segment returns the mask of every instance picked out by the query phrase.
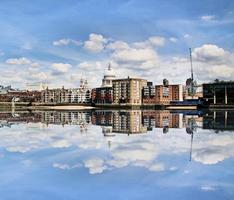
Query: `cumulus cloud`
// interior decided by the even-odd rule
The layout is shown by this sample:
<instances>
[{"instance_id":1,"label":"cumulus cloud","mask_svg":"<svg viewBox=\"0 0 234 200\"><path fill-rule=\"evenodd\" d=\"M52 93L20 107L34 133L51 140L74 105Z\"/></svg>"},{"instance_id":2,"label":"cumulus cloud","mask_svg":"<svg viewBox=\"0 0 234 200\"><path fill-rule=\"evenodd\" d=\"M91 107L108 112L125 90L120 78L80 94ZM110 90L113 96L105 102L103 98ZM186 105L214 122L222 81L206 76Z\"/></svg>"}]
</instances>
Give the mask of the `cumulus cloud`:
<instances>
[{"instance_id":1,"label":"cumulus cloud","mask_svg":"<svg viewBox=\"0 0 234 200\"><path fill-rule=\"evenodd\" d=\"M98 158L92 158L84 161L84 166L89 169L89 173L92 174L96 174L101 173L107 168L104 164L104 161L102 159Z\"/></svg>"},{"instance_id":2,"label":"cumulus cloud","mask_svg":"<svg viewBox=\"0 0 234 200\"><path fill-rule=\"evenodd\" d=\"M203 15L205 16L201 16L200 19L203 21L207 22L212 20L215 19L215 15Z\"/></svg>"},{"instance_id":3,"label":"cumulus cloud","mask_svg":"<svg viewBox=\"0 0 234 200\"><path fill-rule=\"evenodd\" d=\"M108 40L105 38L100 34L97 34L93 33L89 35L89 40L85 41L84 44L84 48L89 51L96 53L102 51L105 47L104 45Z\"/></svg>"},{"instance_id":4,"label":"cumulus cloud","mask_svg":"<svg viewBox=\"0 0 234 200\"><path fill-rule=\"evenodd\" d=\"M164 46L165 42L165 38L157 36L153 36L155 37L151 37L148 39L151 44L155 46Z\"/></svg>"},{"instance_id":5,"label":"cumulus cloud","mask_svg":"<svg viewBox=\"0 0 234 200\"><path fill-rule=\"evenodd\" d=\"M153 60L157 59L157 55L155 51L154 50L150 48L146 49L136 49L132 48L130 49L126 49L117 51L112 54L112 58L117 61L120 62L145 62L149 60Z\"/></svg>"},{"instance_id":6,"label":"cumulus cloud","mask_svg":"<svg viewBox=\"0 0 234 200\"><path fill-rule=\"evenodd\" d=\"M216 190L215 187L208 185L204 185L206 186L202 186L201 189L201 190L206 191L215 191Z\"/></svg>"},{"instance_id":7,"label":"cumulus cloud","mask_svg":"<svg viewBox=\"0 0 234 200\"><path fill-rule=\"evenodd\" d=\"M71 165L64 163L55 163L54 162L53 167L56 168L64 170L68 170L78 168L82 166L82 165L78 163L79 164Z\"/></svg>"},{"instance_id":8,"label":"cumulus cloud","mask_svg":"<svg viewBox=\"0 0 234 200\"><path fill-rule=\"evenodd\" d=\"M169 39L171 42L175 43L179 40L178 39L174 37L170 37Z\"/></svg>"},{"instance_id":9,"label":"cumulus cloud","mask_svg":"<svg viewBox=\"0 0 234 200\"><path fill-rule=\"evenodd\" d=\"M182 36L186 39L189 39L193 37L189 34L184 34L184 36Z\"/></svg>"},{"instance_id":10,"label":"cumulus cloud","mask_svg":"<svg viewBox=\"0 0 234 200\"><path fill-rule=\"evenodd\" d=\"M222 48L221 48L216 45L212 44L205 44L200 47L195 48L193 51L193 56L196 61L207 62L225 62L227 58L228 54L229 53Z\"/></svg>"},{"instance_id":11,"label":"cumulus cloud","mask_svg":"<svg viewBox=\"0 0 234 200\"><path fill-rule=\"evenodd\" d=\"M70 44L75 44L73 45L79 46L83 43L81 42L76 40L70 39L59 39L61 40L54 41L53 44L55 46L66 46Z\"/></svg>"},{"instance_id":12,"label":"cumulus cloud","mask_svg":"<svg viewBox=\"0 0 234 200\"><path fill-rule=\"evenodd\" d=\"M129 46L126 42L120 41L117 41L109 43L106 47L108 49L114 50L127 49L129 48Z\"/></svg>"},{"instance_id":13,"label":"cumulus cloud","mask_svg":"<svg viewBox=\"0 0 234 200\"><path fill-rule=\"evenodd\" d=\"M5 63L11 65L24 65L22 66L26 65L34 68L40 67L40 64L36 62L34 62L27 58L23 57L19 58L11 58L6 60Z\"/></svg>"},{"instance_id":14,"label":"cumulus cloud","mask_svg":"<svg viewBox=\"0 0 234 200\"><path fill-rule=\"evenodd\" d=\"M55 72L60 73L64 73L68 72L68 71L72 66L70 64L64 63L54 63L52 64L52 68Z\"/></svg>"},{"instance_id":15,"label":"cumulus cloud","mask_svg":"<svg viewBox=\"0 0 234 200\"><path fill-rule=\"evenodd\" d=\"M149 168L150 171L156 171L157 172L166 170L165 169L165 167L163 163L158 163L151 165Z\"/></svg>"},{"instance_id":16,"label":"cumulus cloud","mask_svg":"<svg viewBox=\"0 0 234 200\"><path fill-rule=\"evenodd\" d=\"M31 61L28 59L24 57L20 57L22 58L11 58L6 60L7 65L8 64L15 65L22 65L31 64Z\"/></svg>"}]
</instances>

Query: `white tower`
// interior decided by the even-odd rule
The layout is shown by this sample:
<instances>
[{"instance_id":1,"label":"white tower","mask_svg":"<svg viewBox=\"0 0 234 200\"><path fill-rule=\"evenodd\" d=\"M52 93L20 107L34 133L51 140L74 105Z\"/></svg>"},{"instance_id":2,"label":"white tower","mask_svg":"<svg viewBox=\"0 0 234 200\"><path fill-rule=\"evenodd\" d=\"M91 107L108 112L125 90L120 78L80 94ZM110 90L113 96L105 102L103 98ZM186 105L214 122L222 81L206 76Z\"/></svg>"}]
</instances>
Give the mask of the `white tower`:
<instances>
[{"instance_id":1,"label":"white tower","mask_svg":"<svg viewBox=\"0 0 234 200\"><path fill-rule=\"evenodd\" d=\"M102 80L102 87L112 87L112 80L115 79L116 75L115 77L114 72L112 68L111 69L111 65L109 62L108 68L105 72L104 74L104 78Z\"/></svg>"}]
</instances>

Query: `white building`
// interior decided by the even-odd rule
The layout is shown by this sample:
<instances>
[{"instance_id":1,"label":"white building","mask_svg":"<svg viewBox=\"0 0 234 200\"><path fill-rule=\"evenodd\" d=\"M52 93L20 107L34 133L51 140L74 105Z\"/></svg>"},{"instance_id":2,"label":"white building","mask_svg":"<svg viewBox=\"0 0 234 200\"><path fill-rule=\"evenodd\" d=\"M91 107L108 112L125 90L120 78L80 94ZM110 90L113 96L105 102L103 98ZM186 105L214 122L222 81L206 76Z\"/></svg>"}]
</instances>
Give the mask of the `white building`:
<instances>
[{"instance_id":1,"label":"white building","mask_svg":"<svg viewBox=\"0 0 234 200\"><path fill-rule=\"evenodd\" d=\"M79 88L71 89L71 103L89 103L91 99L91 89L89 89L87 80L85 80L82 78L81 77L80 84Z\"/></svg>"},{"instance_id":2,"label":"white building","mask_svg":"<svg viewBox=\"0 0 234 200\"><path fill-rule=\"evenodd\" d=\"M116 77L112 68L111 69L111 65L109 62L108 68L105 72L104 74L104 78L102 80L102 86L100 87L112 87L112 80L116 78Z\"/></svg>"}]
</instances>

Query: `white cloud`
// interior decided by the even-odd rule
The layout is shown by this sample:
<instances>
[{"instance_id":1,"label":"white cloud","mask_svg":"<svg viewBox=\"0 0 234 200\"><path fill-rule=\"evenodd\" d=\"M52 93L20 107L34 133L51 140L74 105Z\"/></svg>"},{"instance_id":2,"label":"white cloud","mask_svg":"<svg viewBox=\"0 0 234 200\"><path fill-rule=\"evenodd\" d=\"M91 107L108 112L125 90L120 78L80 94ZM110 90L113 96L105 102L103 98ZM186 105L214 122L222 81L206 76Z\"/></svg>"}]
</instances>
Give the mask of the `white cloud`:
<instances>
[{"instance_id":1,"label":"white cloud","mask_svg":"<svg viewBox=\"0 0 234 200\"><path fill-rule=\"evenodd\" d=\"M70 44L73 44L79 46L83 43L81 42L76 40L70 39L59 39L61 40L54 41L53 44L55 46L66 46Z\"/></svg>"},{"instance_id":2,"label":"white cloud","mask_svg":"<svg viewBox=\"0 0 234 200\"><path fill-rule=\"evenodd\" d=\"M140 49L131 48L129 49L125 49L116 51L112 54L112 58L118 62L145 62L151 60L156 60L158 58L157 54L154 50L150 48Z\"/></svg>"},{"instance_id":3,"label":"white cloud","mask_svg":"<svg viewBox=\"0 0 234 200\"><path fill-rule=\"evenodd\" d=\"M71 165L64 163L55 163L54 162L53 167L56 168L64 170L68 170L81 167L82 165L78 163L78 164L73 165L69 166Z\"/></svg>"},{"instance_id":4,"label":"white cloud","mask_svg":"<svg viewBox=\"0 0 234 200\"><path fill-rule=\"evenodd\" d=\"M92 174L96 174L101 173L106 169L108 168L105 166L104 165L104 161L102 159L98 158L92 158L84 161L84 166L89 169L89 173Z\"/></svg>"},{"instance_id":5,"label":"white cloud","mask_svg":"<svg viewBox=\"0 0 234 200\"><path fill-rule=\"evenodd\" d=\"M105 47L112 50L127 49L129 48L129 46L126 42L120 41L117 41L110 43Z\"/></svg>"},{"instance_id":6,"label":"white cloud","mask_svg":"<svg viewBox=\"0 0 234 200\"><path fill-rule=\"evenodd\" d=\"M22 58L11 58L6 60L7 65L8 64L15 65L22 65L31 64L31 61L28 59L24 57L20 57Z\"/></svg>"},{"instance_id":7,"label":"white cloud","mask_svg":"<svg viewBox=\"0 0 234 200\"><path fill-rule=\"evenodd\" d=\"M202 185L201 190L206 191L215 191L215 187L207 185L208 186L203 186Z\"/></svg>"},{"instance_id":8,"label":"white cloud","mask_svg":"<svg viewBox=\"0 0 234 200\"><path fill-rule=\"evenodd\" d=\"M179 40L178 39L174 37L170 37L169 39L171 42L175 43Z\"/></svg>"},{"instance_id":9,"label":"white cloud","mask_svg":"<svg viewBox=\"0 0 234 200\"><path fill-rule=\"evenodd\" d=\"M151 165L149 168L150 171L156 171L157 172L166 170L165 169L165 167L163 163L158 163Z\"/></svg>"},{"instance_id":10,"label":"white cloud","mask_svg":"<svg viewBox=\"0 0 234 200\"><path fill-rule=\"evenodd\" d=\"M85 41L84 44L84 48L88 50L89 51L96 53L102 51L105 47L104 45L108 40L105 38L100 34L95 34L93 33L89 35L89 40Z\"/></svg>"},{"instance_id":11,"label":"white cloud","mask_svg":"<svg viewBox=\"0 0 234 200\"><path fill-rule=\"evenodd\" d=\"M164 46L165 42L165 38L157 36L153 36L155 37L151 37L148 39L150 43L154 46Z\"/></svg>"},{"instance_id":12,"label":"white cloud","mask_svg":"<svg viewBox=\"0 0 234 200\"><path fill-rule=\"evenodd\" d=\"M191 39L193 37L189 34L184 34L183 38L184 37L186 39Z\"/></svg>"},{"instance_id":13,"label":"white cloud","mask_svg":"<svg viewBox=\"0 0 234 200\"><path fill-rule=\"evenodd\" d=\"M57 148L67 148L71 146L71 145L67 140L63 139L61 140L57 140L51 143L51 146Z\"/></svg>"},{"instance_id":14,"label":"white cloud","mask_svg":"<svg viewBox=\"0 0 234 200\"><path fill-rule=\"evenodd\" d=\"M203 21L207 22L212 20L215 19L215 15L203 15L205 16L201 16L200 19Z\"/></svg>"},{"instance_id":15,"label":"white cloud","mask_svg":"<svg viewBox=\"0 0 234 200\"><path fill-rule=\"evenodd\" d=\"M194 49L193 52L193 57L196 61L207 62L211 62L215 63L219 62L225 62L227 58L228 54L229 53L222 48L221 48L216 45L212 44L205 44L200 47Z\"/></svg>"},{"instance_id":16,"label":"white cloud","mask_svg":"<svg viewBox=\"0 0 234 200\"><path fill-rule=\"evenodd\" d=\"M166 39L162 37L158 36L153 36L144 41L136 42L133 43L133 47L138 48L151 48L164 46Z\"/></svg>"},{"instance_id":17,"label":"white cloud","mask_svg":"<svg viewBox=\"0 0 234 200\"><path fill-rule=\"evenodd\" d=\"M72 66L70 64L64 63L53 63L52 65L52 69L59 73L64 73L68 72L68 71Z\"/></svg>"}]
</instances>

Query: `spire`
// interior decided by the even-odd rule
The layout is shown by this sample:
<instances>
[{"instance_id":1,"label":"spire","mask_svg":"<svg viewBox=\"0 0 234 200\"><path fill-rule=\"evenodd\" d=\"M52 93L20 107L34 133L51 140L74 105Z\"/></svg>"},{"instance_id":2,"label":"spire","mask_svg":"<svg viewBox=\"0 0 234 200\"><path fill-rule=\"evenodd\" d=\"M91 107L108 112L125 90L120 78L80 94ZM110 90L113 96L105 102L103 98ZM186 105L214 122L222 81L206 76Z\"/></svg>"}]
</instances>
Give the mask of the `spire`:
<instances>
[{"instance_id":1,"label":"spire","mask_svg":"<svg viewBox=\"0 0 234 200\"><path fill-rule=\"evenodd\" d=\"M111 63L109 61L108 67L108 71L111 71Z\"/></svg>"}]
</instances>

